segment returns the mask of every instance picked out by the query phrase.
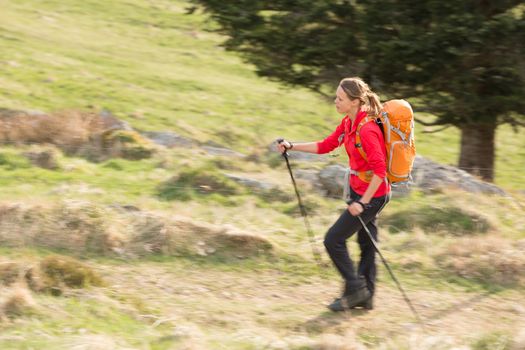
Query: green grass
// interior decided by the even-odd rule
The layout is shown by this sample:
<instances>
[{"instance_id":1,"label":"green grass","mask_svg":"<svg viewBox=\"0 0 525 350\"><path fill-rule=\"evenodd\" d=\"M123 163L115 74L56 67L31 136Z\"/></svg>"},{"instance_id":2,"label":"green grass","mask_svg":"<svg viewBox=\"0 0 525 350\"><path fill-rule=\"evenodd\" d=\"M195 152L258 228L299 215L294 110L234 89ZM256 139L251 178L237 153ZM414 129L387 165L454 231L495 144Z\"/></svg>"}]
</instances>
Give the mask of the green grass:
<instances>
[{"instance_id":1,"label":"green grass","mask_svg":"<svg viewBox=\"0 0 525 350\"><path fill-rule=\"evenodd\" d=\"M111 347L115 344L147 348L149 343L155 342L161 337L170 334L167 330L158 329L152 330L146 325L124 311L110 306L105 302L95 301L85 297L60 298L41 296L36 299L43 307L30 318L24 320L16 326L4 326L0 328L5 337L13 336L8 340L0 340L0 347L4 349L26 349L31 348L62 349L81 345L97 343L97 336L103 336L105 341L101 347ZM35 329L39 329L38 335L34 335L29 339L16 339L16 334L29 334ZM58 314L46 308L52 305L59 306L62 311ZM156 349L166 349L172 343Z\"/></svg>"}]
</instances>

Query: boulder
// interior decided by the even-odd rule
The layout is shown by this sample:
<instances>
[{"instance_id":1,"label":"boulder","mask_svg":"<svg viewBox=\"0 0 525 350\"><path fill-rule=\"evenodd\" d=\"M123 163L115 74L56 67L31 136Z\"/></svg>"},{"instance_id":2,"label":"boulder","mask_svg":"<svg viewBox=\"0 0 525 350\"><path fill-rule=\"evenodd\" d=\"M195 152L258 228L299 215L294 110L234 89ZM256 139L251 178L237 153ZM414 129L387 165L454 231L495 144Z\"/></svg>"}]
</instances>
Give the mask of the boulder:
<instances>
[{"instance_id":1,"label":"boulder","mask_svg":"<svg viewBox=\"0 0 525 350\"><path fill-rule=\"evenodd\" d=\"M321 183L323 187L326 191L328 196L342 198L343 192L345 172L346 172L346 168L341 165L329 165L319 172L319 178Z\"/></svg>"},{"instance_id":2,"label":"boulder","mask_svg":"<svg viewBox=\"0 0 525 350\"><path fill-rule=\"evenodd\" d=\"M507 193L493 184L485 182L458 168L452 166L439 164L421 156L416 156L412 174L415 186L426 192L430 192L437 191L443 188L454 187L473 193L479 193L505 195Z\"/></svg>"},{"instance_id":3,"label":"boulder","mask_svg":"<svg viewBox=\"0 0 525 350\"><path fill-rule=\"evenodd\" d=\"M452 187L461 189L468 192L489 194L506 195L505 191L493 184L485 182L458 168L451 166L439 164L421 156L417 156L414 165L412 173L413 181L407 184L393 185L392 190L394 196L403 196L409 194L412 188L418 188L427 193L433 192ZM329 165L320 171L317 178L311 174L304 179L311 181L314 187L318 181L326 191L328 196L335 197L341 197L343 192L344 178L346 168L341 165Z\"/></svg>"}]
</instances>

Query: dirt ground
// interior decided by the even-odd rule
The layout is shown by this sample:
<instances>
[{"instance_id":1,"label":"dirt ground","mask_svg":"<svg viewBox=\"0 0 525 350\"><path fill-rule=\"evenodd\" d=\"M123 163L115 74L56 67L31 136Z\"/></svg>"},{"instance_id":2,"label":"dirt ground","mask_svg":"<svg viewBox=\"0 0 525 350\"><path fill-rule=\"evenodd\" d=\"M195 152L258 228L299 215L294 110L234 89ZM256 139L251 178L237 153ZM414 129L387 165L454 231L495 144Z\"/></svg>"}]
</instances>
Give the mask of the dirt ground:
<instances>
[{"instance_id":1,"label":"dirt ground","mask_svg":"<svg viewBox=\"0 0 525 350\"><path fill-rule=\"evenodd\" d=\"M147 308L158 310L156 314L140 316L151 319L152 326L173 326L175 332L191 340L192 348L206 348L211 341L226 345L247 342L254 348L294 348L302 346L330 349L362 348L409 349L467 349L479 339L498 332L512 335L515 350L524 348L525 310L522 293L515 291L502 294L458 291L437 291L422 289L405 289L408 295L423 321L424 326L419 325L399 292L395 287L379 282L373 311L356 310L337 314L331 313L326 307L340 292L340 282L333 277L329 280L318 277L298 278L279 271L270 271L251 273L244 271L224 271L207 268L186 266L182 269L164 264L143 263L136 265L104 266L100 269L109 283L108 290L138 297Z\"/></svg>"}]
</instances>

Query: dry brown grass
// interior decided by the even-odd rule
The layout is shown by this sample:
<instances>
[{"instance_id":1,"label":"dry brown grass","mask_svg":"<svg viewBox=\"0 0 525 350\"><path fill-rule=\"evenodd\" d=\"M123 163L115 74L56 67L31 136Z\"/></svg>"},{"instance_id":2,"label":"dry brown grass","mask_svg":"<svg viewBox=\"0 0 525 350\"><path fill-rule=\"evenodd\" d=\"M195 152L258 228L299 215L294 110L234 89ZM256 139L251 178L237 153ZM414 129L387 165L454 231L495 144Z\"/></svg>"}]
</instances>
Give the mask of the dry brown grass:
<instances>
[{"instance_id":1,"label":"dry brown grass","mask_svg":"<svg viewBox=\"0 0 525 350\"><path fill-rule=\"evenodd\" d=\"M17 247L34 246L56 249L64 249L77 254L85 253L106 254L122 245L119 224L123 223L111 216L111 212L87 202L77 201L68 201L49 206L45 204L31 206L23 204L6 204L0 205L0 242L7 246Z\"/></svg>"},{"instance_id":2,"label":"dry brown grass","mask_svg":"<svg viewBox=\"0 0 525 350\"><path fill-rule=\"evenodd\" d=\"M20 280L23 272L23 268L19 263L8 261L0 262L0 286L9 286L15 283Z\"/></svg>"},{"instance_id":3,"label":"dry brown grass","mask_svg":"<svg viewBox=\"0 0 525 350\"><path fill-rule=\"evenodd\" d=\"M22 286L17 286L12 289L7 291L3 291L3 297L0 301L0 321L15 318L23 315L31 310L35 305L34 301L29 290Z\"/></svg>"},{"instance_id":4,"label":"dry brown grass","mask_svg":"<svg viewBox=\"0 0 525 350\"><path fill-rule=\"evenodd\" d=\"M437 262L442 268L466 278L473 279L488 283L508 286L517 285L525 285L525 256L519 242L514 242L495 236L466 238L456 240L448 246L436 257Z\"/></svg>"},{"instance_id":5,"label":"dry brown grass","mask_svg":"<svg viewBox=\"0 0 525 350\"><path fill-rule=\"evenodd\" d=\"M64 250L77 255L88 253L100 255L119 255L125 257L143 256L152 254L175 255L228 256L240 258L272 253L273 247L269 241L262 237L240 231L232 227L216 226L186 218L175 218L150 212L123 212L88 202L78 201L64 201L57 203L36 205L16 204L0 204L0 243L5 246L18 247L32 246Z\"/></svg>"},{"instance_id":6,"label":"dry brown grass","mask_svg":"<svg viewBox=\"0 0 525 350\"><path fill-rule=\"evenodd\" d=\"M241 232L233 228L220 227L186 218L173 218L167 219L161 216L149 214L135 215L132 220L135 234L128 246L129 251L135 254L144 255L151 253L159 253L171 255L199 255L203 256L212 255L245 257L268 254L273 250L272 244L262 237Z\"/></svg>"},{"instance_id":7,"label":"dry brown grass","mask_svg":"<svg viewBox=\"0 0 525 350\"><path fill-rule=\"evenodd\" d=\"M318 350L365 350L366 348L363 344L358 341L355 332L348 331L343 335L327 334L323 335L321 340L312 348Z\"/></svg>"},{"instance_id":8,"label":"dry brown grass","mask_svg":"<svg viewBox=\"0 0 525 350\"><path fill-rule=\"evenodd\" d=\"M32 143L49 143L54 144L70 152L72 152L89 142L91 135L98 133L103 131L104 124L100 116L93 112L67 111L58 112L53 114L34 113L30 113L22 111L14 111L0 110L0 142L19 144Z\"/></svg>"},{"instance_id":9,"label":"dry brown grass","mask_svg":"<svg viewBox=\"0 0 525 350\"><path fill-rule=\"evenodd\" d=\"M123 130L122 122L110 115L102 115L93 111L84 111L70 110L60 111L48 114L0 109L0 143L20 145L27 144L54 144L67 154L73 154L99 161L111 157L121 157L131 159L149 158L155 150L154 146L134 130Z\"/></svg>"}]
</instances>

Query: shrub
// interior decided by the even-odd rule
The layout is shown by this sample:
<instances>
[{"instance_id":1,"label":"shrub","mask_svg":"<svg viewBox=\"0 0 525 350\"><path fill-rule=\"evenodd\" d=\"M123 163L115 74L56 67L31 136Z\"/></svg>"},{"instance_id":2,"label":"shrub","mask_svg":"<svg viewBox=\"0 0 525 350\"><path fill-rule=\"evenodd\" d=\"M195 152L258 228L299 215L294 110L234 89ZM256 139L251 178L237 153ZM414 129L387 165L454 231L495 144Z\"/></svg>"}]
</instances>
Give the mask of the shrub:
<instances>
[{"instance_id":1,"label":"shrub","mask_svg":"<svg viewBox=\"0 0 525 350\"><path fill-rule=\"evenodd\" d=\"M84 288L88 286L101 286L104 284L102 278L88 266L73 258L65 256L54 255L44 258L39 265L28 270L25 277L28 284L33 290L41 292L49 292L54 295L58 295L62 294L65 288Z\"/></svg>"},{"instance_id":2,"label":"shrub","mask_svg":"<svg viewBox=\"0 0 525 350\"><path fill-rule=\"evenodd\" d=\"M154 145L136 132L128 130L111 130L102 134L102 145L104 153L111 157L120 157L125 159L134 160L146 159L151 157L155 151Z\"/></svg>"},{"instance_id":3,"label":"shrub","mask_svg":"<svg viewBox=\"0 0 525 350\"><path fill-rule=\"evenodd\" d=\"M14 318L22 315L30 311L34 307L35 303L31 295L30 291L25 288L19 287L13 290L4 298L0 304L0 319L10 318Z\"/></svg>"},{"instance_id":4,"label":"shrub","mask_svg":"<svg viewBox=\"0 0 525 350\"><path fill-rule=\"evenodd\" d=\"M37 206L24 208L16 205L0 205L0 242L3 246L26 247L41 247L81 255L90 254L117 255L129 258L154 254L163 255L209 255L229 257L234 256L255 256L268 253L272 250L272 245L265 238L232 229L196 222L192 219L177 219L148 212L138 211L126 211L122 212L88 203L79 201L61 203L47 208ZM25 278L32 290L40 290L48 288L48 276L42 271L42 266L24 269L15 264L0 264L0 282L12 283L25 271Z\"/></svg>"},{"instance_id":5,"label":"shrub","mask_svg":"<svg viewBox=\"0 0 525 350\"><path fill-rule=\"evenodd\" d=\"M0 243L6 246L20 247L27 246L35 246L54 249L60 249L79 254L86 253L107 254L124 244L121 223L113 213L103 208L86 202L76 201L68 201L49 207L51 208L37 206L25 208L15 205L0 205Z\"/></svg>"},{"instance_id":6,"label":"shrub","mask_svg":"<svg viewBox=\"0 0 525 350\"><path fill-rule=\"evenodd\" d=\"M133 223L135 234L128 247L133 253L141 255L155 254L172 255L197 255L204 256L211 255L221 257L247 257L270 253L273 249L272 244L265 238L237 231L230 228L219 227L208 224L195 222L185 219L168 219L152 215L135 216Z\"/></svg>"},{"instance_id":7,"label":"shrub","mask_svg":"<svg viewBox=\"0 0 525 350\"><path fill-rule=\"evenodd\" d=\"M221 173L204 167L186 170L181 172L178 176L173 177L160 185L157 190L157 194L160 199L167 200L174 200L187 201L197 196L208 196L214 194L221 196L230 196L239 194L242 192L239 185L234 182Z\"/></svg>"},{"instance_id":8,"label":"shrub","mask_svg":"<svg viewBox=\"0 0 525 350\"><path fill-rule=\"evenodd\" d=\"M3 284L4 286L8 286L16 282L20 278L22 271L22 267L18 263L12 262L0 262L0 284Z\"/></svg>"}]
</instances>

